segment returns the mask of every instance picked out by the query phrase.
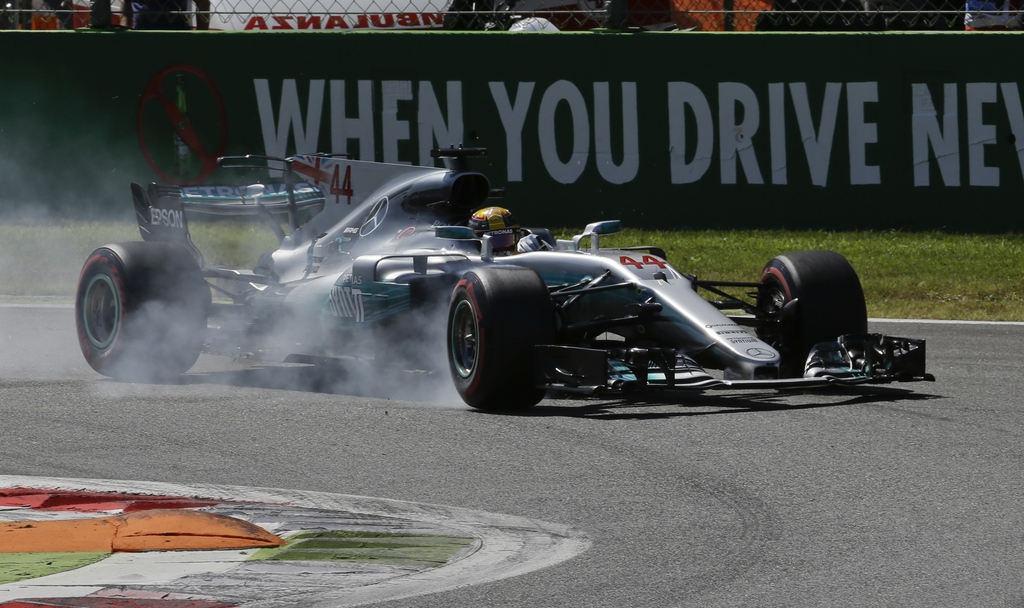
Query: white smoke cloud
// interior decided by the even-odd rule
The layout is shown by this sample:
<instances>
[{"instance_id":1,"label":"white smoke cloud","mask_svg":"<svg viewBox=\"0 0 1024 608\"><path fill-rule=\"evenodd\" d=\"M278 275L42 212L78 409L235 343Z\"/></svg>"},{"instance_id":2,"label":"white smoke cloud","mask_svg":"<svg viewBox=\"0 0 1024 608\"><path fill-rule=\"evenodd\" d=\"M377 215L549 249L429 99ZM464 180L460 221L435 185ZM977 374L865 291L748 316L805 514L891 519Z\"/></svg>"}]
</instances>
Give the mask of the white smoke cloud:
<instances>
[{"instance_id":1,"label":"white smoke cloud","mask_svg":"<svg viewBox=\"0 0 1024 608\"><path fill-rule=\"evenodd\" d=\"M335 345L344 354L340 357L317 359L315 364L304 358L301 364L279 363L295 353L309 353L308 341L319 339L323 332L318 318L295 316L261 333L258 340L248 344L241 340L209 345L217 354L206 355L184 376L177 375L174 362L179 353L194 353L199 346L190 344L191 337L185 329L189 322L180 303L152 301L129 313L121 343L117 370L106 370L120 380L150 384L217 384L324 393L416 402L447 407L465 407L456 392L449 375L445 344L446 302L434 309L409 311L398 325L385 332L371 335L369 328L356 328L354 347L346 352L346 345ZM216 328L207 337L216 338ZM241 350L231 349L236 345L243 345Z\"/></svg>"},{"instance_id":2,"label":"white smoke cloud","mask_svg":"<svg viewBox=\"0 0 1024 608\"><path fill-rule=\"evenodd\" d=\"M8 230L0 241L0 305L60 306L60 327L40 327L28 335L25 328L0 333L5 345L0 356L0 371L4 377L34 377L70 374L90 378L96 377L79 351L73 309L76 283L84 262L92 251L111 242L140 241L129 186L132 181L145 184L152 176L130 174L116 167L139 167L138 159L117 156L138 151L113 150L99 140L77 141L73 134L63 139L55 163L39 162L51 155L53 142L4 139L0 153L0 230ZM450 380L444 342L445 312L413 318L399 340L378 342L383 347L326 365L289 365L202 355L197 364L183 377L176 376L151 353L170 352L181 333L155 331L162 321L177 314L172 304L151 303L131 313L137 318L132 335L125 340L126 363L120 377L157 386L180 383L203 383L237 385L411 401L443 406L464 407ZM269 250L264 239L242 247L255 267L260 254ZM268 338L276 350L283 353L294 336L284 329ZM59 353L63 362L70 350L75 362L54 369L51 353ZM61 175L91 175L88 184L66 182ZM105 391L118 390L119 382L96 383ZM0 319L21 318L10 308ZM196 218L189 217L198 235L202 231ZM309 327L318 331L318 319L308 319ZM31 348L10 348L16 343L31 344ZM216 243L200 244L208 252Z\"/></svg>"},{"instance_id":3,"label":"white smoke cloud","mask_svg":"<svg viewBox=\"0 0 1024 608\"><path fill-rule=\"evenodd\" d=\"M193 373L186 378L186 382L202 382L343 395L416 402L436 406L466 408L456 392L448 371L445 338L446 304L433 311L411 311L401 326L383 334L364 336L368 339L346 355L310 363L294 364L278 363L251 358L237 358L220 371ZM263 337L259 344L279 357L295 350L294 346L317 321L313 319L296 319L303 329L286 323Z\"/></svg>"}]
</instances>

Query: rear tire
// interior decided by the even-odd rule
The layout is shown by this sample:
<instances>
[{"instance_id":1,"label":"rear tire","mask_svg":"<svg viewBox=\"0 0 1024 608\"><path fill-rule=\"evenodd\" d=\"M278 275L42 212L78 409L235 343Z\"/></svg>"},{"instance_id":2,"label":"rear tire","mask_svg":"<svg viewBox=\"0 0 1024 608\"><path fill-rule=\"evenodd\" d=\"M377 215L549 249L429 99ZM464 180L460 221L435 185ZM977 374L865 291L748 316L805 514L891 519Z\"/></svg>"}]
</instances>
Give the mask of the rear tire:
<instances>
[{"instance_id":1,"label":"rear tire","mask_svg":"<svg viewBox=\"0 0 1024 608\"><path fill-rule=\"evenodd\" d=\"M447 327L447 348L450 370L456 389L464 401L472 407L485 410L507 412L522 411L535 405L543 398L545 390L537 387L535 345L553 343L556 331L554 308L544 281L532 270L519 267L484 267L466 273L455 287L450 300Z\"/></svg>"},{"instance_id":2,"label":"rear tire","mask_svg":"<svg viewBox=\"0 0 1024 608\"><path fill-rule=\"evenodd\" d=\"M87 260L80 276L76 294L75 317L80 346L87 361L94 370L109 377L131 381L161 381L180 376L195 363L203 347L211 298L209 286L203 278L198 264L186 248L166 243L133 242L105 246L94 251Z\"/></svg>"},{"instance_id":3,"label":"rear tire","mask_svg":"<svg viewBox=\"0 0 1024 608\"><path fill-rule=\"evenodd\" d=\"M811 348L819 342L834 341L841 335L867 333L867 313L863 291L857 274L845 257L833 251L801 251L775 257L765 266L761 278L757 306L773 322L770 327L759 331L759 337L779 350L782 359L780 369L782 377L802 377L807 356Z\"/></svg>"}]
</instances>

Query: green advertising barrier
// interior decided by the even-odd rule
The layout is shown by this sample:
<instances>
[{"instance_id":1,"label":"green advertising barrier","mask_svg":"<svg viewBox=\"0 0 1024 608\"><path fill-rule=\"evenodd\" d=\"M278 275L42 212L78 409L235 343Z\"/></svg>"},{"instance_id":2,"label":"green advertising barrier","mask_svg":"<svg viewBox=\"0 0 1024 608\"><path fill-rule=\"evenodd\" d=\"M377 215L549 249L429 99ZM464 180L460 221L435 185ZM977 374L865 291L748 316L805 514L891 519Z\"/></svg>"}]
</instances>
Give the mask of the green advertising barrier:
<instances>
[{"instance_id":1,"label":"green advertising barrier","mask_svg":"<svg viewBox=\"0 0 1024 608\"><path fill-rule=\"evenodd\" d=\"M0 66L0 206L26 205L69 213L91 208L130 210L129 181L158 181L206 188L239 179L215 168L216 155L249 153L279 155L320 151L396 163L431 164L430 147L455 145L486 147L490 155L472 162L506 192L506 202L526 223L568 227L614 217L643 228L753 228L896 229L996 232L1024 230L1024 120L1015 34L927 33L650 33L260 32L0 32L4 61Z\"/></svg>"}]
</instances>

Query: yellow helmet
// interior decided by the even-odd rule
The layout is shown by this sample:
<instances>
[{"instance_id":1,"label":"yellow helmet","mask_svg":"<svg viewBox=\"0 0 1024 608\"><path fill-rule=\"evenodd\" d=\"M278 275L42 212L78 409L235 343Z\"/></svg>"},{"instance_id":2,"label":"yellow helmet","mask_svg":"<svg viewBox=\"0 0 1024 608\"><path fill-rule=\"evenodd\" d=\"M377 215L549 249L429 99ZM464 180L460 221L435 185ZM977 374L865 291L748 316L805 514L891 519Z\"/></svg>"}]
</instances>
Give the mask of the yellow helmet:
<instances>
[{"instance_id":1,"label":"yellow helmet","mask_svg":"<svg viewBox=\"0 0 1024 608\"><path fill-rule=\"evenodd\" d=\"M473 229L478 236L489 235L492 249L495 255L512 255L516 253L516 244L520 235L520 226L510 211L501 207L492 206L475 211L471 216L468 226Z\"/></svg>"}]
</instances>

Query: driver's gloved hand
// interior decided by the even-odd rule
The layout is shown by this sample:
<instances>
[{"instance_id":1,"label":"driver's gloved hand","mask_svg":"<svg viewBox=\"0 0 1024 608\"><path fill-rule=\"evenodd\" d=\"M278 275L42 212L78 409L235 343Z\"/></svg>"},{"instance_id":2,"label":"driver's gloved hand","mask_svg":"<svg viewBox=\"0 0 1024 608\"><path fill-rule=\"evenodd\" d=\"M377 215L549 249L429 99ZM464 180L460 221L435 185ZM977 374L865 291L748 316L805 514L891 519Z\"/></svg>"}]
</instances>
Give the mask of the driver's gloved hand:
<instances>
[{"instance_id":1,"label":"driver's gloved hand","mask_svg":"<svg viewBox=\"0 0 1024 608\"><path fill-rule=\"evenodd\" d=\"M517 252L522 253L550 249L549 245L541 240L536 234L529 234L520 239L517 244Z\"/></svg>"}]
</instances>

